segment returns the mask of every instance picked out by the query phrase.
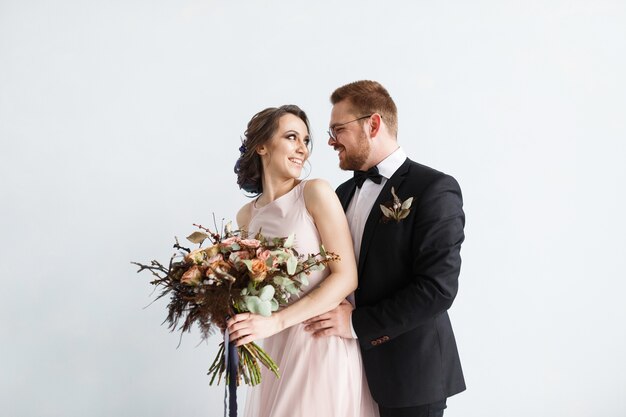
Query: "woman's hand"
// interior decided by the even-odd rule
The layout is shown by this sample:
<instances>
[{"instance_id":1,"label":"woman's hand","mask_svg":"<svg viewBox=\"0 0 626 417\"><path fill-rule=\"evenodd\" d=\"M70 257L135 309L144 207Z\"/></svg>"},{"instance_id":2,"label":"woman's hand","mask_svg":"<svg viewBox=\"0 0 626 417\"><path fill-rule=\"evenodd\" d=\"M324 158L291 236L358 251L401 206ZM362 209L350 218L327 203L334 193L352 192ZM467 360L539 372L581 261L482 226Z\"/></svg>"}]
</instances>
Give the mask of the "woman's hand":
<instances>
[{"instance_id":1,"label":"woman's hand","mask_svg":"<svg viewBox=\"0 0 626 417\"><path fill-rule=\"evenodd\" d=\"M281 330L280 326L280 322L278 317L279 313L275 313L268 317L250 313L242 313L236 315L227 321L227 325L231 340L233 340L236 346L240 346L257 340L266 338L275 334Z\"/></svg>"}]
</instances>

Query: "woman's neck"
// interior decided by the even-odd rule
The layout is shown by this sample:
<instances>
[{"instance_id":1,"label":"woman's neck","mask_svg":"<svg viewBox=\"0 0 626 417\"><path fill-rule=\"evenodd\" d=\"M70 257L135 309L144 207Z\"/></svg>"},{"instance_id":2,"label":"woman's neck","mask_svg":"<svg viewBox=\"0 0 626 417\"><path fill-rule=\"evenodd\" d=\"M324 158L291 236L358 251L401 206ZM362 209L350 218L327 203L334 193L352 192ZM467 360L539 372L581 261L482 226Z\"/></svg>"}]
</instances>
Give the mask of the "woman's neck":
<instances>
[{"instance_id":1,"label":"woman's neck","mask_svg":"<svg viewBox=\"0 0 626 417\"><path fill-rule=\"evenodd\" d=\"M256 204L260 207L264 206L288 193L301 182L299 179L294 178L277 180L275 179L271 180L265 177L262 179L263 193L258 198Z\"/></svg>"}]
</instances>

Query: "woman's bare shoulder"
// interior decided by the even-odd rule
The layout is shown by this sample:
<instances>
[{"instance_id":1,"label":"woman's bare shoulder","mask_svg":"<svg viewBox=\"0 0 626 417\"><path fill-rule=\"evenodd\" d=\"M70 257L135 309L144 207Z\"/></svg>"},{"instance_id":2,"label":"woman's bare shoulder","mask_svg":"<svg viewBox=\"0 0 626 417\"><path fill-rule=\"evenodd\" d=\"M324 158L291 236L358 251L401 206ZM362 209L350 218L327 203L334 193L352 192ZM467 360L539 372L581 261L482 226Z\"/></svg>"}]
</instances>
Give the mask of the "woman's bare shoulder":
<instances>
[{"instance_id":1,"label":"woman's bare shoulder","mask_svg":"<svg viewBox=\"0 0 626 417\"><path fill-rule=\"evenodd\" d=\"M236 216L238 228L242 230L247 230L251 219L252 213L253 202L252 201L242 206Z\"/></svg>"},{"instance_id":2,"label":"woman's bare shoulder","mask_svg":"<svg viewBox=\"0 0 626 417\"><path fill-rule=\"evenodd\" d=\"M305 204L309 212L315 216L316 212L321 214L324 212L331 209L339 201L333 189L327 180L319 179L312 179L307 181L304 188L304 194Z\"/></svg>"},{"instance_id":3,"label":"woman's bare shoulder","mask_svg":"<svg viewBox=\"0 0 626 417\"><path fill-rule=\"evenodd\" d=\"M328 193L335 194L329 182L323 179L317 178L313 179L307 180L304 186L304 190L305 198L328 195Z\"/></svg>"}]
</instances>

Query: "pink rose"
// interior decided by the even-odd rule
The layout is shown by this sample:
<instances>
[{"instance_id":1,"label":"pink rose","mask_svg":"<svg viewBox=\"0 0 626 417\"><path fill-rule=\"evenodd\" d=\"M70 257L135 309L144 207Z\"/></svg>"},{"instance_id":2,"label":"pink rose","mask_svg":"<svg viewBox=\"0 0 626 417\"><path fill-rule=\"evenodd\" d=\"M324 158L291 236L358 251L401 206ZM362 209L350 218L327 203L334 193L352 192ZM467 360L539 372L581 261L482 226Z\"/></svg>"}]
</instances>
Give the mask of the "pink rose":
<instances>
[{"instance_id":1,"label":"pink rose","mask_svg":"<svg viewBox=\"0 0 626 417\"><path fill-rule=\"evenodd\" d=\"M221 246L229 246L240 241L239 237L235 236L233 236L231 237L226 239L221 242Z\"/></svg>"},{"instance_id":2,"label":"pink rose","mask_svg":"<svg viewBox=\"0 0 626 417\"><path fill-rule=\"evenodd\" d=\"M269 250L260 248L256 251L256 254L257 258L263 261L266 261L271 256L271 252Z\"/></svg>"},{"instance_id":3,"label":"pink rose","mask_svg":"<svg viewBox=\"0 0 626 417\"><path fill-rule=\"evenodd\" d=\"M188 285L197 285L201 282L202 274L198 266L194 265L183 274L181 278L181 283Z\"/></svg>"},{"instance_id":4,"label":"pink rose","mask_svg":"<svg viewBox=\"0 0 626 417\"><path fill-rule=\"evenodd\" d=\"M219 260L209 265L209 267L206 272L207 277L208 276L212 274L211 273L223 274L224 273L230 273L232 268L230 264L222 260Z\"/></svg>"},{"instance_id":5,"label":"pink rose","mask_svg":"<svg viewBox=\"0 0 626 417\"><path fill-rule=\"evenodd\" d=\"M232 252L229 257L229 261L234 262L232 263L237 262L241 260L250 259L250 255L248 251L242 250L243 251Z\"/></svg>"},{"instance_id":6,"label":"pink rose","mask_svg":"<svg viewBox=\"0 0 626 417\"><path fill-rule=\"evenodd\" d=\"M258 248L260 245L260 241L255 239L244 239L239 242L242 244L242 245L250 248Z\"/></svg>"}]
</instances>

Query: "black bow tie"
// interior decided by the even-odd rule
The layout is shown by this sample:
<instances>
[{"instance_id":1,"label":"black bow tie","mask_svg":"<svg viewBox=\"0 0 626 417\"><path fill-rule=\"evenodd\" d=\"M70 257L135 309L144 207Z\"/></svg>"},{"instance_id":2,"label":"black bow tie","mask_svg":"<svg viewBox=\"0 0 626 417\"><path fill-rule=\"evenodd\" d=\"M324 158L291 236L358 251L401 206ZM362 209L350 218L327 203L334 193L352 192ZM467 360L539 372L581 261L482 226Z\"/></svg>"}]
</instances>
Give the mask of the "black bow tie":
<instances>
[{"instance_id":1,"label":"black bow tie","mask_svg":"<svg viewBox=\"0 0 626 417\"><path fill-rule=\"evenodd\" d=\"M381 184L383 176L379 172L377 167L374 166L366 171L354 171L354 179L358 188L361 188L366 179L369 179L377 184Z\"/></svg>"}]
</instances>

